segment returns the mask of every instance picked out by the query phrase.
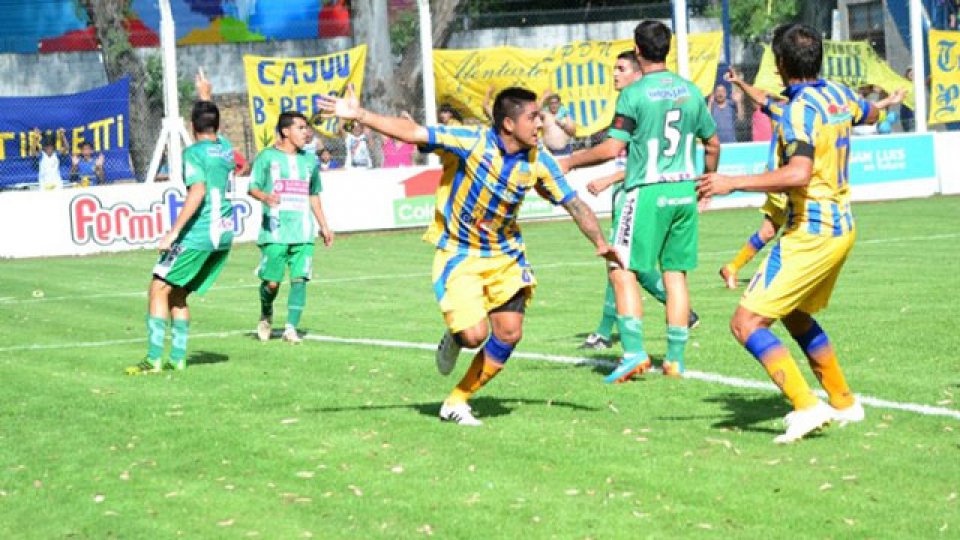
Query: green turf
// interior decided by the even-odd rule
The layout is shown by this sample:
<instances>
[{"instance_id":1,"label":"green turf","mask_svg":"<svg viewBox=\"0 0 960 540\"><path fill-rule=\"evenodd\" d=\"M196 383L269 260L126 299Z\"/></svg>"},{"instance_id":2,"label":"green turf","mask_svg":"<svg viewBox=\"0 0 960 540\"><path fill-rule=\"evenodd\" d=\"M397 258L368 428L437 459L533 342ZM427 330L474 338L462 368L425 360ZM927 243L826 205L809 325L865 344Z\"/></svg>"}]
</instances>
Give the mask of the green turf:
<instances>
[{"instance_id":1,"label":"green turf","mask_svg":"<svg viewBox=\"0 0 960 540\"><path fill-rule=\"evenodd\" d=\"M954 418L867 407L868 420L784 447L771 444L789 407L778 394L693 380L677 381L653 375L626 385L604 386L605 369L516 358L473 402L486 426L473 430L436 421L439 405L469 360L465 354L452 378L436 375L431 350L311 341L295 347L277 340L262 345L250 336L259 314L254 245L237 245L215 289L192 301L191 367L184 372L134 378L122 372L145 355L145 294L154 253L0 262L0 506L0 538L367 538L372 537L523 538L955 538L960 530L960 423ZM859 239L828 310L818 318L833 340L855 391L872 397L956 409L960 383L956 302L960 281L960 198L857 204ZM339 236L332 250L319 250L302 325L311 335L434 344L443 330L428 278L433 251L412 232ZM597 322L603 295L603 266L570 221L525 224L529 254L540 283L518 352L578 356L577 345ZM731 338L726 326L739 294L723 289L715 272L760 223L755 209L707 213L702 222L701 267L691 278L693 303L703 320L688 349L688 369L762 381L766 375ZM662 307L646 302L645 343L653 355L666 349ZM285 316L286 286L277 301L277 329Z\"/></svg>"}]
</instances>

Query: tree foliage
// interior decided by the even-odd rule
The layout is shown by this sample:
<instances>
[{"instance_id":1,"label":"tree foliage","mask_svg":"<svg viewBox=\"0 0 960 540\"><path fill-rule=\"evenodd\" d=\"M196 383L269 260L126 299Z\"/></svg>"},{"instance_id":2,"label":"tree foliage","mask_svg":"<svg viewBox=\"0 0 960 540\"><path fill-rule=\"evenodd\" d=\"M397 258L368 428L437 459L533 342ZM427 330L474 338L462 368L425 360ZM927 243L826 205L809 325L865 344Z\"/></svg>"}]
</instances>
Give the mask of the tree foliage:
<instances>
[{"instance_id":1,"label":"tree foliage","mask_svg":"<svg viewBox=\"0 0 960 540\"><path fill-rule=\"evenodd\" d=\"M741 37L745 42L754 42L762 40L779 24L795 20L800 11L800 0L729 0L731 34ZM720 5L715 5L707 14L720 17Z\"/></svg>"}]
</instances>

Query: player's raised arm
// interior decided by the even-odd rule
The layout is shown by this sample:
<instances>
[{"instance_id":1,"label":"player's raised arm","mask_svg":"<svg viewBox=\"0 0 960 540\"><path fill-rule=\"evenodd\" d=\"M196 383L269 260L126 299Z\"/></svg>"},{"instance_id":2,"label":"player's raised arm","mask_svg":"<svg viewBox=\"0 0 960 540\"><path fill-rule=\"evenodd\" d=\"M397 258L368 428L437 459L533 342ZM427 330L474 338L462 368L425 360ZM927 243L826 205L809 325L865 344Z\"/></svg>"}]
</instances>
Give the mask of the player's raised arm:
<instances>
[{"instance_id":1,"label":"player's raised arm","mask_svg":"<svg viewBox=\"0 0 960 540\"><path fill-rule=\"evenodd\" d=\"M779 101L787 101L782 96L778 96L771 94L744 81L734 69L730 68L724 76L725 80L735 85L752 101L756 104L762 106L766 104L768 97Z\"/></svg>"},{"instance_id":2,"label":"player's raised arm","mask_svg":"<svg viewBox=\"0 0 960 540\"><path fill-rule=\"evenodd\" d=\"M361 107L351 85L347 90L345 97L340 98L335 96L321 96L319 100L319 107L324 111L346 120L355 120L377 132L395 139L414 144L423 145L429 142L428 130L407 117L394 117L381 115L365 109Z\"/></svg>"}]
</instances>

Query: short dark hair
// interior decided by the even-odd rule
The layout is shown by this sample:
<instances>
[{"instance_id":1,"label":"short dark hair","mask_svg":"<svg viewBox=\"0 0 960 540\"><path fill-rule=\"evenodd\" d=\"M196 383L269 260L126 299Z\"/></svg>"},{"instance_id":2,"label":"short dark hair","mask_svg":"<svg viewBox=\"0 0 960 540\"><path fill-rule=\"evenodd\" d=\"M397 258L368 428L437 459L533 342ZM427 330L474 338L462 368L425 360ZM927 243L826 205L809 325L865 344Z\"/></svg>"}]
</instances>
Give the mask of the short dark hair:
<instances>
[{"instance_id":1,"label":"short dark hair","mask_svg":"<svg viewBox=\"0 0 960 540\"><path fill-rule=\"evenodd\" d=\"M537 99L536 93L521 87L509 87L498 93L495 99L493 107L493 117L494 127L498 129L502 129L505 118L511 118L515 120L521 113L526 103L532 102L536 103Z\"/></svg>"},{"instance_id":2,"label":"short dark hair","mask_svg":"<svg viewBox=\"0 0 960 540\"><path fill-rule=\"evenodd\" d=\"M438 109L438 114L444 112L448 113L457 121L462 123L463 119L462 115L454 108L450 105L445 103L440 105Z\"/></svg>"},{"instance_id":3,"label":"short dark hair","mask_svg":"<svg viewBox=\"0 0 960 540\"><path fill-rule=\"evenodd\" d=\"M298 111L285 111L279 115L276 128L277 133L281 139L285 138L282 133L283 129L291 127L295 123L295 119L299 118L308 123L306 116L302 113Z\"/></svg>"},{"instance_id":4,"label":"short dark hair","mask_svg":"<svg viewBox=\"0 0 960 540\"><path fill-rule=\"evenodd\" d=\"M219 130L220 118L219 108L211 101L205 101L201 100L195 102L192 110L191 117L193 128L197 133L215 133Z\"/></svg>"},{"instance_id":5,"label":"short dark hair","mask_svg":"<svg viewBox=\"0 0 960 540\"><path fill-rule=\"evenodd\" d=\"M639 70L640 65L637 57L635 51L631 50L627 50L622 52L618 54L617 59L620 60L626 60L630 62L634 66L635 70Z\"/></svg>"},{"instance_id":6,"label":"short dark hair","mask_svg":"<svg viewBox=\"0 0 960 540\"><path fill-rule=\"evenodd\" d=\"M664 24L658 21L646 20L638 24L634 31L635 43L639 51L641 57L652 62L664 62L670 50L671 39L672 35L671 30Z\"/></svg>"},{"instance_id":7,"label":"short dark hair","mask_svg":"<svg viewBox=\"0 0 960 540\"><path fill-rule=\"evenodd\" d=\"M823 57L822 38L817 30L807 25L796 23L782 25L776 28L773 35L772 49L776 59L782 66L785 78L810 79L817 78L821 70Z\"/></svg>"},{"instance_id":8,"label":"short dark hair","mask_svg":"<svg viewBox=\"0 0 960 540\"><path fill-rule=\"evenodd\" d=\"M82 149L86 147L90 147L92 149L93 147L92 143L88 141L84 141L80 143L79 148Z\"/></svg>"}]
</instances>

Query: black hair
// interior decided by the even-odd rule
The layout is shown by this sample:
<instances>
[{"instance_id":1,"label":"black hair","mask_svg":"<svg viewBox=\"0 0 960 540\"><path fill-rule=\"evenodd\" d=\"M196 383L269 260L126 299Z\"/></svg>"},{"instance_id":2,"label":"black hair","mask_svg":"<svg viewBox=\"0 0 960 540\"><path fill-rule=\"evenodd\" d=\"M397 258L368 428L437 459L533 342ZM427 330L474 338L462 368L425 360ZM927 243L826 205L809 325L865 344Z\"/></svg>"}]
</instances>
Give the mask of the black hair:
<instances>
[{"instance_id":1,"label":"black hair","mask_svg":"<svg viewBox=\"0 0 960 540\"><path fill-rule=\"evenodd\" d=\"M525 104L531 102L537 103L537 94L524 88L516 87L509 87L498 93L495 99L493 107L493 119L494 125L498 130L503 128L503 123L506 118L511 118L516 120L524 108Z\"/></svg>"},{"instance_id":2,"label":"black hair","mask_svg":"<svg viewBox=\"0 0 960 540\"><path fill-rule=\"evenodd\" d=\"M191 115L191 119L194 131L198 133L215 133L219 130L220 120L220 114L216 104L211 101L196 101L193 107Z\"/></svg>"},{"instance_id":3,"label":"black hair","mask_svg":"<svg viewBox=\"0 0 960 540\"><path fill-rule=\"evenodd\" d=\"M299 118L305 120L303 121L308 122L305 115L297 111L286 111L279 114L276 130L277 133L281 139L287 138L282 133L283 129L291 127L294 123L295 119Z\"/></svg>"},{"instance_id":4,"label":"black hair","mask_svg":"<svg viewBox=\"0 0 960 540\"><path fill-rule=\"evenodd\" d=\"M634 70L639 70L640 66L639 61L634 50L628 50L620 53L617 57L618 60L626 60L630 62L634 66Z\"/></svg>"},{"instance_id":5,"label":"black hair","mask_svg":"<svg viewBox=\"0 0 960 540\"><path fill-rule=\"evenodd\" d=\"M807 25L795 23L778 26L773 33L772 49L778 64L785 73L781 74L787 79L816 79L821 71L823 55L822 39L818 31Z\"/></svg>"},{"instance_id":6,"label":"black hair","mask_svg":"<svg viewBox=\"0 0 960 540\"><path fill-rule=\"evenodd\" d=\"M641 57L651 62L664 62L669 52L672 34L669 28L659 21L647 20L638 24L634 31L635 42Z\"/></svg>"},{"instance_id":7,"label":"black hair","mask_svg":"<svg viewBox=\"0 0 960 540\"><path fill-rule=\"evenodd\" d=\"M92 143L88 141L84 141L80 143L79 148L82 149L86 147L90 147L92 149L93 147Z\"/></svg>"},{"instance_id":8,"label":"black hair","mask_svg":"<svg viewBox=\"0 0 960 540\"><path fill-rule=\"evenodd\" d=\"M444 112L448 113L457 121L463 123L463 118L461 114L449 104L441 104L438 110L438 114Z\"/></svg>"}]
</instances>

